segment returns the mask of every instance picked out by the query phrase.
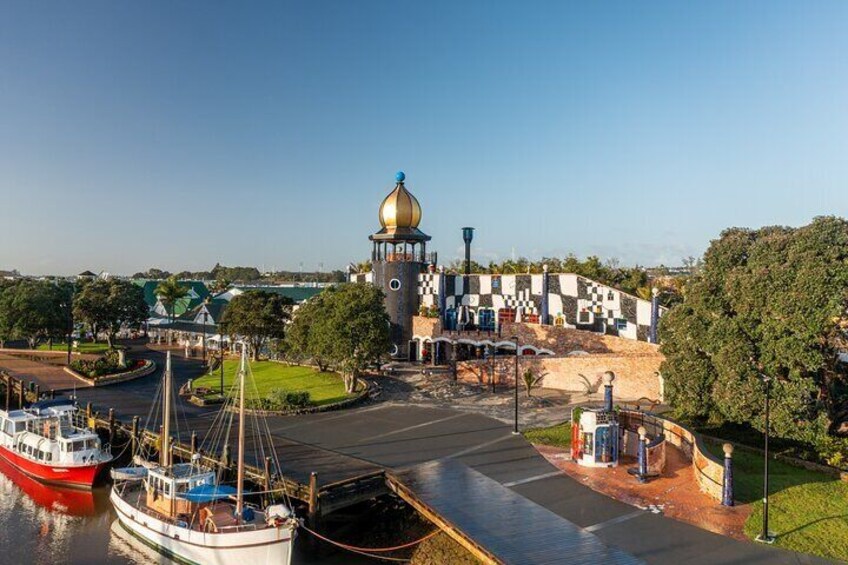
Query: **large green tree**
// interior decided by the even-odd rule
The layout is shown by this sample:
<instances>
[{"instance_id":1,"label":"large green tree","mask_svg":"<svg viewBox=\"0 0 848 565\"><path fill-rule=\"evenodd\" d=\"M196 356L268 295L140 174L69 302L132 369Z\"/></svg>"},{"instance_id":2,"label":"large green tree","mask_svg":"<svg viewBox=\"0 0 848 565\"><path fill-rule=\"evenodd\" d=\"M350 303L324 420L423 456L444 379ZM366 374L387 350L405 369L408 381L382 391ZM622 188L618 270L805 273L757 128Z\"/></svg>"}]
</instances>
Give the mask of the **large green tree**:
<instances>
[{"instance_id":1,"label":"large green tree","mask_svg":"<svg viewBox=\"0 0 848 565\"><path fill-rule=\"evenodd\" d=\"M237 335L245 339L249 342L254 359L258 359L260 350L272 339L280 339L284 338L288 321L294 304L291 298L276 293L258 290L251 290L237 296L232 299L224 312L222 323L229 335Z\"/></svg>"},{"instance_id":2,"label":"large green tree","mask_svg":"<svg viewBox=\"0 0 848 565\"><path fill-rule=\"evenodd\" d=\"M846 349L845 329L848 325L848 222L840 218L822 217L801 228L771 227L754 230L734 228L724 231L705 253L703 266L687 287L685 300L662 318L660 328L661 350L667 358L662 368L667 399L683 417L750 424L760 430L764 430L764 387L760 374L773 377L772 425L774 434L818 446L834 446L833 435L842 432L846 416L846 374L838 354Z\"/></svg>"},{"instance_id":3,"label":"large green tree","mask_svg":"<svg viewBox=\"0 0 848 565\"><path fill-rule=\"evenodd\" d=\"M105 331L109 347L113 347L113 338L122 326L137 327L148 318L148 310L142 288L128 281L116 280L96 280L82 286L75 296L73 310L75 318L89 325L96 342L99 333Z\"/></svg>"},{"instance_id":4,"label":"large green tree","mask_svg":"<svg viewBox=\"0 0 848 565\"><path fill-rule=\"evenodd\" d=\"M335 289L330 288L311 298L300 306L294 315L281 348L286 358L296 362L303 362L308 360L318 366L319 370L324 371L330 367L332 352L332 333L319 327L319 322L327 316L331 310L327 302Z\"/></svg>"},{"instance_id":5,"label":"large green tree","mask_svg":"<svg viewBox=\"0 0 848 565\"><path fill-rule=\"evenodd\" d=\"M67 327L67 317L63 308L63 303L67 299L64 287L51 281L39 281L26 279L5 287L0 294L0 341L15 339L26 339L31 348L35 348L39 340L63 334Z\"/></svg>"},{"instance_id":6,"label":"large green tree","mask_svg":"<svg viewBox=\"0 0 848 565\"><path fill-rule=\"evenodd\" d=\"M389 317L385 310L383 292L371 284L344 284L326 290L306 303L295 315L287 344L289 354L311 359L321 368L328 366L337 370L343 375L348 393L355 391L357 379L362 371L385 356L390 347Z\"/></svg>"}]
</instances>

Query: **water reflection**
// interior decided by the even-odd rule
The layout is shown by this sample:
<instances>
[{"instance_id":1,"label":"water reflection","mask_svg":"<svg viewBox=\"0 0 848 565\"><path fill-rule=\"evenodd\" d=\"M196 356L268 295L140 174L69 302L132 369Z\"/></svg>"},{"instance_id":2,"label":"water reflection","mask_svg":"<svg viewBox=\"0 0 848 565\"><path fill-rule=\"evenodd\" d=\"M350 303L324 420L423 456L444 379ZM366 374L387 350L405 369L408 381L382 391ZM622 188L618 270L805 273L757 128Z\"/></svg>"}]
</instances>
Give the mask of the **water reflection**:
<instances>
[{"instance_id":1,"label":"water reflection","mask_svg":"<svg viewBox=\"0 0 848 565\"><path fill-rule=\"evenodd\" d=\"M132 537L117 521L108 499L109 488L105 486L89 491L56 488L40 483L22 473L0 458L0 564L55 565L140 565L144 564L175 565L172 561ZM330 556L309 554L309 543L295 543L294 563L301 565L356 565L377 563L370 559L342 552Z\"/></svg>"},{"instance_id":2,"label":"water reflection","mask_svg":"<svg viewBox=\"0 0 848 565\"><path fill-rule=\"evenodd\" d=\"M0 562L6 563L49 564L59 563L95 565L103 563L119 565L149 562L149 560L137 560L116 553L109 545L109 525L114 518L109 506L107 489L103 487L90 491L57 488L43 484L26 476L0 457L0 557Z\"/></svg>"},{"instance_id":3,"label":"water reflection","mask_svg":"<svg viewBox=\"0 0 848 565\"><path fill-rule=\"evenodd\" d=\"M122 557L133 563L139 563L163 565L177 565L176 563L143 543L129 533L116 518L112 523L110 529L112 534L110 539L109 546L110 553L115 557Z\"/></svg>"}]
</instances>

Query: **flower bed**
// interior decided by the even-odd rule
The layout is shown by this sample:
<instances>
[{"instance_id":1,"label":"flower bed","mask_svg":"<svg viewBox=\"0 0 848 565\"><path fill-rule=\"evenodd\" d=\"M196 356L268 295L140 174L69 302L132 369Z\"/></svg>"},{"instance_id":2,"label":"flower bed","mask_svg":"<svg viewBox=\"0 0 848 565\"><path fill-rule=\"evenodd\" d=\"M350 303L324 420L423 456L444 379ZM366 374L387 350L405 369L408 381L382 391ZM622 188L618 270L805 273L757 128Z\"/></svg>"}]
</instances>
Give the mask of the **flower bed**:
<instances>
[{"instance_id":1,"label":"flower bed","mask_svg":"<svg viewBox=\"0 0 848 565\"><path fill-rule=\"evenodd\" d=\"M87 376L78 372L70 367L65 367L64 371L92 386L104 386L128 381L148 375L155 371L156 367L156 363L150 360L136 360L131 362L130 367L123 369L119 372L104 374L94 377Z\"/></svg>"}]
</instances>

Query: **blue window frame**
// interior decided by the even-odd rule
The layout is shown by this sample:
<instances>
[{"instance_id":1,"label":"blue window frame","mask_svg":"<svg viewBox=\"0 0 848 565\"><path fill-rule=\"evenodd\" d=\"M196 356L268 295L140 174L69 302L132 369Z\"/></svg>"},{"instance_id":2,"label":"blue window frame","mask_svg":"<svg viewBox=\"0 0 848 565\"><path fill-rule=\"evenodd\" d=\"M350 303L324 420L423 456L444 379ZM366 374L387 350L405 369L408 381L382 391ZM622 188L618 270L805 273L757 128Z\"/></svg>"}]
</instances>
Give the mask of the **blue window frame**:
<instances>
[{"instance_id":1,"label":"blue window frame","mask_svg":"<svg viewBox=\"0 0 848 565\"><path fill-rule=\"evenodd\" d=\"M449 331L455 331L457 327L457 312L455 308L448 308L445 314L445 329Z\"/></svg>"},{"instance_id":2,"label":"blue window frame","mask_svg":"<svg viewBox=\"0 0 848 565\"><path fill-rule=\"evenodd\" d=\"M494 331L495 327L495 314L493 310L485 309L481 309L478 313L478 326L480 330L487 331Z\"/></svg>"}]
</instances>

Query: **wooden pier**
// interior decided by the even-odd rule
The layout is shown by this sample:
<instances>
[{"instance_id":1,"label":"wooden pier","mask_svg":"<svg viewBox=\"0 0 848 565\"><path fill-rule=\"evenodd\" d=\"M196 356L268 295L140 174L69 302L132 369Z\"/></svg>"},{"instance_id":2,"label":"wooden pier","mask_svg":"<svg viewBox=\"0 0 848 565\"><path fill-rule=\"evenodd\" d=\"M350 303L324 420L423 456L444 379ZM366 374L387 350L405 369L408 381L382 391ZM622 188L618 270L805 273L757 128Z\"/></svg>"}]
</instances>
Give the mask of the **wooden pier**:
<instances>
[{"instance_id":1,"label":"wooden pier","mask_svg":"<svg viewBox=\"0 0 848 565\"><path fill-rule=\"evenodd\" d=\"M401 471L387 473L387 480L392 490L484 563L494 565L575 565L589 563L632 565L642 561L605 544L597 537L556 514L534 503L482 474L455 460L447 459L417 465Z\"/></svg>"},{"instance_id":2,"label":"wooden pier","mask_svg":"<svg viewBox=\"0 0 848 565\"><path fill-rule=\"evenodd\" d=\"M274 444L279 457L280 469L274 469L271 457L266 457L263 466L245 465L245 478L267 491L275 491L302 502L307 506L309 519L314 520L333 512L389 493L383 468L374 464L322 448L275 437ZM116 438L122 437L136 446L145 446L155 449L159 445L159 434L141 426L136 415L129 424L119 420L114 410L110 409L106 417L94 412L90 403L84 408L88 425L107 435L113 445ZM172 441L171 448L174 457L187 461L194 455L199 455L201 462L211 468L222 468L232 471L234 454L225 449L221 454L204 453L197 445L198 435L195 430L190 443ZM256 447L249 443L248 451Z\"/></svg>"}]
</instances>

